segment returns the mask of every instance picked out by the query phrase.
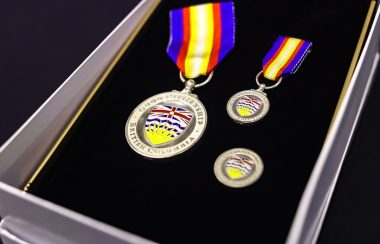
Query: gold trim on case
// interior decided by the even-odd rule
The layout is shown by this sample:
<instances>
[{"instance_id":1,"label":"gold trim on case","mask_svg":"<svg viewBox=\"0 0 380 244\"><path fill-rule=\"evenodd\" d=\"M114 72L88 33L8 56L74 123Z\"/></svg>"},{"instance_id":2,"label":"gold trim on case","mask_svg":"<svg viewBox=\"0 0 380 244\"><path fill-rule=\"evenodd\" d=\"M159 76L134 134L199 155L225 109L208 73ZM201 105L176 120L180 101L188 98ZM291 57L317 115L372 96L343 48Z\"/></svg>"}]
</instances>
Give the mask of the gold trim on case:
<instances>
[{"instance_id":1,"label":"gold trim on case","mask_svg":"<svg viewBox=\"0 0 380 244\"><path fill-rule=\"evenodd\" d=\"M140 21L131 35L126 41L115 57L106 70L102 75L99 80L86 98L83 103L62 132L42 161L36 170L30 178L25 186L24 185L23 191L26 192L30 189L31 184L33 183L49 160L72 127L79 117L91 100L115 66L140 31L147 21L159 4L161 0L156 0L153 4L149 9L141 21Z\"/></svg>"},{"instance_id":2,"label":"gold trim on case","mask_svg":"<svg viewBox=\"0 0 380 244\"><path fill-rule=\"evenodd\" d=\"M359 39L348 71L338 102L331 122L330 125L329 131L336 118L337 113L340 107L344 97L346 94L348 87L350 83L355 69L365 40L371 20L372 17L376 6L376 1L372 0L370 4L369 8Z\"/></svg>"}]
</instances>

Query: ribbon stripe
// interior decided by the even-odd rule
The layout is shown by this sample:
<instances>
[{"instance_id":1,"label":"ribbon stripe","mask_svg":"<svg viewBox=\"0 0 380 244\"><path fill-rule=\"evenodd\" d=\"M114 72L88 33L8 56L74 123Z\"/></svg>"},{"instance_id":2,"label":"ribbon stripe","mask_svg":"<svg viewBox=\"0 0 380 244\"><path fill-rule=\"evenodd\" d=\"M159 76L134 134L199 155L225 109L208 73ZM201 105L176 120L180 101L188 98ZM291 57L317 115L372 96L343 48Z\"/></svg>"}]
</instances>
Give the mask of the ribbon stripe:
<instances>
[{"instance_id":1,"label":"ribbon stripe","mask_svg":"<svg viewBox=\"0 0 380 244\"><path fill-rule=\"evenodd\" d=\"M220 3L210 3L197 5L170 11L170 39L167 51L168 54L187 78L194 78L200 75L208 75L214 68L234 46L235 25L234 10L233 2L222 2Z\"/></svg>"},{"instance_id":2,"label":"ribbon stripe","mask_svg":"<svg viewBox=\"0 0 380 244\"><path fill-rule=\"evenodd\" d=\"M270 50L266 55L263 60L263 74L265 78L276 81L280 76L286 76L290 74L294 74L296 72L306 56L312 45L312 43L298 38L280 36L275 42Z\"/></svg>"}]
</instances>

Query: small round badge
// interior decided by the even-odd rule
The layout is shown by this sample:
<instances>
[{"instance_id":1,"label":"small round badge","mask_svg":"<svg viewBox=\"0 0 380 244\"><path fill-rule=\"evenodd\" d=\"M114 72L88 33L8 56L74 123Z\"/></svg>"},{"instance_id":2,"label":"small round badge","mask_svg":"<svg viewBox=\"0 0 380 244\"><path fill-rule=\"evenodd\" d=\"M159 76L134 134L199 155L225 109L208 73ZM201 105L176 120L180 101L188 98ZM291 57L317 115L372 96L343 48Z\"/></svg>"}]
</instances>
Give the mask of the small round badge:
<instances>
[{"instance_id":1,"label":"small round badge","mask_svg":"<svg viewBox=\"0 0 380 244\"><path fill-rule=\"evenodd\" d=\"M247 91L242 91L235 94L230 98L227 104L227 112L230 117L237 122L243 124L252 123L257 121L263 118L267 113L269 109L270 105L269 101L264 92L254 90L245 90Z\"/></svg>"},{"instance_id":2,"label":"small round badge","mask_svg":"<svg viewBox=\"0 0 380 244\"><path fill-rule=\"evenodd\" d=\"M217 159L214 165L214 172L218 180L225 185L230 187L239 188L248 186L252 184L258 180L262 174L264 166L262 160L258 154L248 149L242 148L235 148L227 151L221 154Z\"/></svg>"}]
</instances>

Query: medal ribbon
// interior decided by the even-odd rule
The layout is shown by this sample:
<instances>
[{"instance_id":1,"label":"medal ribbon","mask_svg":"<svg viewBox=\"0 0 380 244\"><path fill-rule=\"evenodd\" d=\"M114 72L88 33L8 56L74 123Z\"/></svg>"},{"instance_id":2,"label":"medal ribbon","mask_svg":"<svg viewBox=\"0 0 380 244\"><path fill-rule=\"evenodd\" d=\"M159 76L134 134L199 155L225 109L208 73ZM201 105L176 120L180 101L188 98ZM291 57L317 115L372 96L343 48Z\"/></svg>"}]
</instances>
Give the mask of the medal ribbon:
<instances>
[{"instance_id":1,"label":"medal ribbon","mask_svg":"<svg viewBox=\"0 0 380 244\"><path fill-rule=\"evenodd\" d=\"M286 76L290 74L294 74L302 63L311 47L312 43L301 39L285 36L279 36L270 50L266 55L263 60L263 74L265 78L275 81L282 76Z\"/></svg>"},{"instance_id":2,"label":"medal ribbon","mask_svg":"<svg viewBox=\"0 0 380 244\"><path fill-rule=\"evenodd\" d=\"M210 3L192 6L180 9L170 10L170 40L167 49L168 54L182 72L188 78L194 78L200 75L208 75L213 69L225 56L234 46L235 26L234 6L233 2L221 2L219 3Z\"/></svg>"}]
</instances>

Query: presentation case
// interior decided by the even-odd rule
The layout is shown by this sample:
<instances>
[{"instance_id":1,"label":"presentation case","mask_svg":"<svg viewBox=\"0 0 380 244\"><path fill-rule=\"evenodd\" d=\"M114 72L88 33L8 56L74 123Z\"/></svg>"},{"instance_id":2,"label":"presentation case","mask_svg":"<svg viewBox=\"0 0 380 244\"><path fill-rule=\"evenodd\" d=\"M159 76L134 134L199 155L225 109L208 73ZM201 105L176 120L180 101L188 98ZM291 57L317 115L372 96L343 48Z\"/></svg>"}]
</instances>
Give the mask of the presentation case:
<instances>
[{"instance_id":1,"label":"presentation case","mask_svg":"<svg viewBox=\"0 0 380 244\"><path fill-rule=\"evenodd\" d=\"M135 153L129 146L125 138L124 128L129 115L136 106L145 99L158 93L182 89L183 85L178 76L178 69L166 53L169 34L169 10L206 1L165 1L147 0L141 2L13 136L0 149L0 235L4 243L143 243L148 242L176 243L180 242L271 243L315 243L357 121L365 101L379 59L380 29L378 4L374 1L341 2L321 1L316 2L250 1L235 1L236 25L236 46L215 69L214 77L208 85L194 91L205 105L209 118L206 132L194 148L180 156L165 160L149 160ZM267 92L272 105L268 115L260 123L250 126L239 125L231 120L226 113L226 104L230 96L239 91L256 88L254 78L261 69L261 60L279 35L287 35L313 41L313 49L297 73L283 81L279 87ZM222 152L235 147L249 148L258 153L264 161L264 172L259 181L249 187L238 189L226 187L217 180L213 171L214 162Z\"/></svg>"}]
</instances>

